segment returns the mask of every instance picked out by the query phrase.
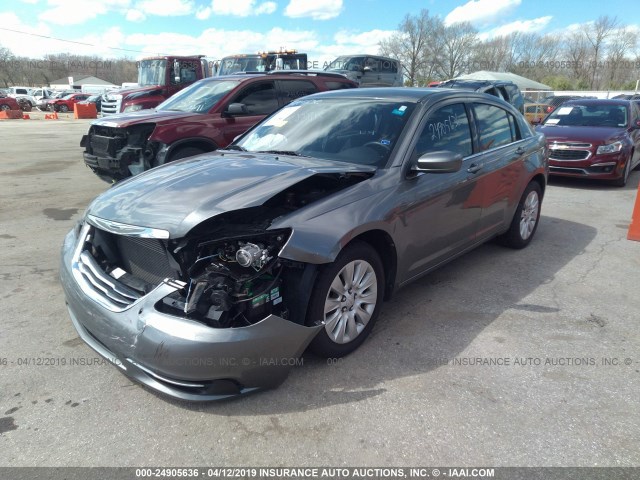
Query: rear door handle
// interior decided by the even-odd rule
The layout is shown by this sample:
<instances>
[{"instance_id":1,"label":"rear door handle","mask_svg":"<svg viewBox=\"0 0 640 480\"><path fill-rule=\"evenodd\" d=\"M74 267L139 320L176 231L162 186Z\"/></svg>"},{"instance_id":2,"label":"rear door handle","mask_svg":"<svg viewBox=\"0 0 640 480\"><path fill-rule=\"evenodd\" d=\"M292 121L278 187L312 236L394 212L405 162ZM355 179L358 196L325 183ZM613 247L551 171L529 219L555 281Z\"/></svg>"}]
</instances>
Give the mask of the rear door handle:
<instances>
[{"instance_id":1,"label":"rear door handle","mask_svg":"<svg viewBox=\"0 0 640 480\"><path fill-rule=\"evenodd\" d=\"M472 163L467 170L467 172L471 173L475 173L482 169L483 168L483 164L480 164Z\"/></svg>"},{"instance_id":2,"label":"rear door handle","mask_svg":"<svg viewBox=\"0 0 640 480\"><path fill-rule=\"evenodd\" d=\"M520 156L526 153L526 149L523 147L518 147L515 152L516 154Z\"/></svg>"}]
</instances>

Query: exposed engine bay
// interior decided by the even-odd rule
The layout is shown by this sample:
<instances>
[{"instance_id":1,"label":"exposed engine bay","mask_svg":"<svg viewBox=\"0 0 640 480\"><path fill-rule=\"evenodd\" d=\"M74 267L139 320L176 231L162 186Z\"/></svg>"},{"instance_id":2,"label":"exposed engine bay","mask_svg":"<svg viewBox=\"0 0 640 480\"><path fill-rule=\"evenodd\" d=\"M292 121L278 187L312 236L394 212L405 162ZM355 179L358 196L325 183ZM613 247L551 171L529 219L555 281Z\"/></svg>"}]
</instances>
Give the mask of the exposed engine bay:
<instances>
[{"instance_id":1,"label":"exposed engine bay","mask_svg":"<svg viewBox=\"0 0 640 480\"><path fill-rule=\"evenodd\" d=\"M157 144L147 140L155 128L154 124L146 123L125 128L97 125L90 127L89 133L82 138L80 146L85 148L85 162L94 172L98 169L111 171L115 180L120 180L133 174L137 174L151 167L157 152Z\"/></svg>"},{"instance_id":2,"label":"exposed engine bay","mask_svg":"<svg viewBox=\"0 0 640 480\"><path fill-rule=\"evenodd\" d=\"M314 276L304 272L316 266L280 258L279 253L292 233L290 229L268 230L274 220L370 177L371 172L346 174L316 174L282 191L260 206L228 212L209 219L192 230L185 238L164 240L153 238L130 237L96 229L90 241L92 255L105 273L142 295L151 291L165 278L183 281L184 287L156 303L156 310L195 320L215 328L241 327L253 324L272 314L297 323L304 323L306 300L312 287Z\"/></svg>"}]
</instances>

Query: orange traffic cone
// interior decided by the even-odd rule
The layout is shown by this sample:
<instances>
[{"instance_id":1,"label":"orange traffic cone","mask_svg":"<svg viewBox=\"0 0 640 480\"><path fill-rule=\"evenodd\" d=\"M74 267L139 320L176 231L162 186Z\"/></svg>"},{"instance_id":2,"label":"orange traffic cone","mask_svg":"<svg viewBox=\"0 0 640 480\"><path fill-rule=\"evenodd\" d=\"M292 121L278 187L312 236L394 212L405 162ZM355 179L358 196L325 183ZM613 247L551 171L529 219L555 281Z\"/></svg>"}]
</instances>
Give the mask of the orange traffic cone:
<instances>
[{"instance_id":1,"label":"orange traffic cone","mask_svg":"<svg viewBox=\"0 0 640 480\"><path fill-rule=\"evenodd\" d=\"M23 117L21 117L25 120L30 119L30 116L27 114L23 114Z\"/></svg>"},{"instance_id":2,"label":"orange traffic cone","mask_svg":"<svg viewBox=\"0 0 640 480\"><path fill-rule=\"evenodd\" d=\"M638 190L635 202L634 209L632 215L632 220L628 232L627 239L636 241L640 241L640 184Z\"/></svg>"}]
</instances>

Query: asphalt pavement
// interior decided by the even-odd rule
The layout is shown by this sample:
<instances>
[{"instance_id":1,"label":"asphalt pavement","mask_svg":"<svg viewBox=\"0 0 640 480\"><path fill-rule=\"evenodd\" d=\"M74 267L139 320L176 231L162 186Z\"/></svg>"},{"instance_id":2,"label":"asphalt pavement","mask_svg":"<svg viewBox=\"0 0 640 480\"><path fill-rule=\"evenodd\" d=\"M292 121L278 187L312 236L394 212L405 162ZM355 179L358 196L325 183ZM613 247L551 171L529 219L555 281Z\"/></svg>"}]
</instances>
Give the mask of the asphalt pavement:
<instances>
[{"instance_id":1,"label":"asphalt pavement","mask_svg":"<svg viewBox=\"0 0 640 480\"><path fill-rule=\"evenodd\" d=\"M487 466L640 466L640 336L638 326L640 307L640 243L625 240L640 179L640 171L632 172L627 188L621 189L594 182L555 179L548 188L536 237L527 249L515 252L490 242L402 290L386 305L371 336L356 353L334 363L307 354L279 388L223 403L193 404L167 399L132 382L80 341L68 316L58 278L59 251L64 235L78 220L91 199L109 187L83 165L79 141L90 122L66 118L55 120L2 121L0 130L0 466L414 466L418 465Z\"/></svg>"}]
</instances>

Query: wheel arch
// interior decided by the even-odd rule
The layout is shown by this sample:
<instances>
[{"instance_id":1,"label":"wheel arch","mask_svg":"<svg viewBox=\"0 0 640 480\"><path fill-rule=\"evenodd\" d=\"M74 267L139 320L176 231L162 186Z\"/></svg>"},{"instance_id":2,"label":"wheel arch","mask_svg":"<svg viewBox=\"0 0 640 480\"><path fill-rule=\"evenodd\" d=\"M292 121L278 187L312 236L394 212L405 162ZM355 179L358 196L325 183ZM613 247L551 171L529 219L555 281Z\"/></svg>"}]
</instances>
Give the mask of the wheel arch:
<instances>
[{"instance_id":1,"label":"wheel arch","mask_svg":"<svg viewBox=\"0 0 640 480\"><path fill-rule=\"evenodd\" d=\"M169 159L178 151L184 148L197 148L201 149L205 152L216 150L218 147L215 142L209 139L200 137L191 137L189 138L181 139L171 144L168 149L167 156Z\"/></svg>"},{"instance_id":2,"label":"wheel arch","mask_svg":"<svg viewBox=\"0 0 640 480\"><path fill-rule=\"evenodd\" d=\"M539 184L541 191L541 197L544 197L546 186L546 180L544 175L540 173L536 174L531 180L536 182Z\"/></svg>"},{"instance_id":3,"label":"wheel arch","mask_svg":"<svg viewBox=\"0 0 640 480\"><path fill-rule=\"evenodd\" d=\"M383 265L385 276L385 284L384 299L389 301L394 291L397 269L397 253L395 245L390 235L382 230L376 229L361 233L349 241L349 243L343 248L346 248L355 241L362 241L368 244L374 248L378 254Z\"/></svg>"}]
</instances>

